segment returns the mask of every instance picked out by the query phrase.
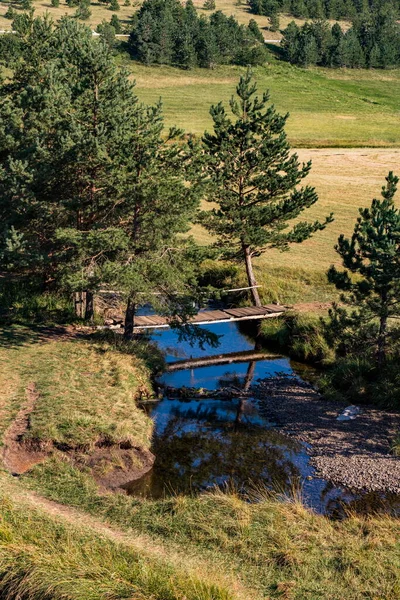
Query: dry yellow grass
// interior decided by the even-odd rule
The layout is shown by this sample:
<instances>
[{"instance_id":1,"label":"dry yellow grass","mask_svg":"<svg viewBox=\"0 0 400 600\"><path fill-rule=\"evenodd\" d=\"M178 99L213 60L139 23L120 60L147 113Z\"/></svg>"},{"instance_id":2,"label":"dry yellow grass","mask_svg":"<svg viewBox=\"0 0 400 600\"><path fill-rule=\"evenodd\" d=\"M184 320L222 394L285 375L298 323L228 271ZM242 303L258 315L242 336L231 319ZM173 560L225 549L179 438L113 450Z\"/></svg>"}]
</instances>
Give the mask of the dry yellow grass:
<instances>
[{"instance_id":1,"label":"dry yellow grass","mask_svg":"<svg viewBox=\"0 0 400 600\"><path fill-rule=\"evenodd\" d=\"M373 197L379 197L381 188L385 182L385 177L391 169L400 176L400 149L301 149L296 151L301 161L312 160L312 170L305 183L315 186L319 196L319 202L303 216L309 220L322 217L333 212L336 220L323 231L318 233L311 239L298 246L293 245L290 252L281 253L272 249L255 261L260 268L297 269L323 273L332 263L339 264L338 256L333 248L341 232L348 235L352 232L358 213L358 208L369 205ZM203 244L210 243L211 237L197 225L193 230L196 239ZM398 193L398 203L400 206L400 192Z\"/></svg>"},{"instance_id":2,"label":"dry yellow grass","mask_svg":"<svg viewBox=\"0 0 400 600\"><path fill-rule=\"evenodd\" d=\"M107 5L97 2L93 2L90 7L92 13L91 18L84 22L86 24L94 28L104 20L110 21L112 15L116 13L123 25L128 23L137 8L132 6L123 6L123 0L120 0L120 10L114 13L108 9ZM52 7L50 0L34 0L33 5L36 15L43 15L49 13L55 21L64 16L73 16L76 11L76 7L70 7L62 0L59 7ZM0 2L0 29L6 30L11 29L11 21L4 16L10 4L7 2Z\"/></svg>"}]
</instances>

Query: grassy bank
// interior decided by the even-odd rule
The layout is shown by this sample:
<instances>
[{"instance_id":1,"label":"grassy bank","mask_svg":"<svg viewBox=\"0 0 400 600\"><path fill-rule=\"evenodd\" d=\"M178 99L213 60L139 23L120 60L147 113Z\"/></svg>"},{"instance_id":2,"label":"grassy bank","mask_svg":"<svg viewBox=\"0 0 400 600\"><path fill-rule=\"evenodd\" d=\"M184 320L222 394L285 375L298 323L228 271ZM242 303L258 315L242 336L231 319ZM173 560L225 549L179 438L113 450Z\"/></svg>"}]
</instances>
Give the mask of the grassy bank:
<instances>
[{"instance_id":1,"label":"grassy bank","mask_svg":"<svg viewBox=\"0 0 400 600\"><path fill-rule=\"evenodd\" d=\"M79 332L72 330L38 329L33 332L28 327L16 327L0 330L0 361L2 365L0 376L0 409L1 419L0 432L6 443L5 462L12 471L21 472L45 457L35 452L49 454L58 453L63 460L67 457L84 469L90 469L102 485L118 485L119 479L128 478L146 466L152 455L148 453L152 432L152 422L137 405L138 400L152 395L151 372L145 361L153 367L160 357L154 349L147 354L144 344L113 344L108 341L79 339Z\"/></svg>"},{"instance_id":2,"label":"grassy bank","mask_svg":"<svg viewBox=\"0 0 400 600\"><path fill-rule=\"evenodd\" d=\"M55 448L52 455L16 480L0 473L0 596L8 600L17 598L66 600L134 598L140 600L260 600L264 598L357 600L361 597L395 600L400 592L400 522L387 516L362 518L353 516L342 522L333 522L308 510L298 501L285 502L260 490L255 492L256 503L243 502L234 491L224 493L217 491L197 496L179 496L157 501L144 501L117 493L100 491L94 473L78 464L73 456ZM33 380L40 395L31 416L32 432L43 440L58 440L67 445L78 444L89 446L102 434L117 442L128 436L146 445L150 434L150 421L137 407L133 397L148 381L148 369L137 348L70 338L54 339L54 333L33 332L21 327L1 332L0 358L3 368L0 377L0 405L2 433L24 403L26 386Z\"/></svg>"},{"instance_id":3,"label":"grassy bank","mask_svg":"<svg viewBox=\"0 0 400 600\"><path fill-rule=\"evenodd\" d=\"M43 511L12 500L0 492L0 595L5 600L13 600L17 598L64 600L100 600L107 599L168 600L228 600L237 597L225 587L187 570L183 566L154 551L149 544L145 547L143 541L124 539L122 535L104 530L98 533L91 527L66 523L65 518L47 517Z\"/></svg>"},{"instance_id":4,"label":"grassy bank","mask_svg":"<svg viewBox=\"0 0 400 600\"><path fill-rule=\"evenodd\" d=\"M251 504L243 501L233 492L214 492L195 497L181 496L159 501L144 501L122 496L100 496L87 476L64 465L50 464L37 467L29 478L29 484L55 500L76 506L119 527L152 536L155 542L162 540L172 550L178 546L180 550L196 557L199 565L204 561L213 564L216 570L229 576L235 575L245 585L256 591L248 597L254 600L265 598L357 600L362 597L394 600L400 592L400 569L399 520L388 517L350 518L341 522L333 522L308 510L299 501L283 502L261 491L254 492L258 502Z\"/></svg>"},{"instance_id":5,"label":"grassy bank","mask_svg":"<svg viewBox=\"0 0 400 600\"><path fill-rule=\"evenodd\" d=\"M334 350L329 347L323 335L323 330L321 322L322 315L326 314L325 311L313 313L298 313L293 311L287 313L284 317L277 319L269 319L262 321L261 327L262 343L268 347L271 347L290 356L298 361L325 366L331 365L335 358Z\"/></svg>"}]
</instances>

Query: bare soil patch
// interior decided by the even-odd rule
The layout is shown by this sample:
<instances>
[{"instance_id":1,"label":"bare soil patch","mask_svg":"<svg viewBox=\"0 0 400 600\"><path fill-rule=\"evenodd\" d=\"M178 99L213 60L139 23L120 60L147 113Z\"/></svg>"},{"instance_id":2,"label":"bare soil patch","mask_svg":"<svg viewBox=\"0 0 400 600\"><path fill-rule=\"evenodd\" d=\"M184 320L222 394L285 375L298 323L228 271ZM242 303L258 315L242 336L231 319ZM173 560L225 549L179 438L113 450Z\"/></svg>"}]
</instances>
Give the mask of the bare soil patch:
<instances>
[{"instance_id":1,"label":"bare soil patch","mask_svg":"<svg viewBox=\"0 0 400 600\"><path fill-rule=\"evenodd\" d=\"M400 458L391 455L391 443L400 429L400 413L383 411L371 406L361 406L361 411L354 420L340 421L336 420L347 405L343 403L327 401L308 384L295 378L283 376L263 380L250 391L259 400L261 412L280 426L282 432L306 444L306 448L319 475L337 485L342 485L353 490L361 490L400 493Z\"/></svg>"},{"instance_id":2,"label":"bare soil patch","mask_svg":"<svg viewBox=\"0 0 400 600\"><path fill-rule=\"evenodd\" d=\"M38 444L28 443L24 442L23 437L30 425L30 416L39 397L39 395L34 382L31 382L26 389L27 400L18 413L14 421L6 431L4 438L3 461L4 465L9 472L15 475L21 475L46 458L48 452Z\"/></svg>"},{"instance_id":3,"label":"bare soil patch","mask_svg":"<svg viewBox=\"0 0 400 600\"><path fill-rule=\"evenodd\" d=\"M69 454L75 464L80 468L84 467L89 468L96 482L101 489L112 490L120 487L141 477L151 469L155 460L155 456L148 450L138 447L126 447L122 444L119 446L115 445L109 446L98 445L92 452L85 454L73 451Z\"/></svg>"},{"instance_id":4,"label":"bare soil patch","mask_svg":"<svg viewBox=\"0 0 400 600\"><path fill-rule=\"evenodd\" d=\"M95 480L101 489L114 489L141 477L152 468L155 456L148 450L125 443L117 444L109 444L99 441L94 448L85 450L80 448L58 447L51 440L43 442L39 440L23 439L30 426L30 416L40 395L32 381L26 389L27 400L21 408L15 419L6 431L4 436L3 463L5 468L13 475L22 475L47 458L55 451L60 451L79 468L89 468Z\"/></svg>"}]
</instances>

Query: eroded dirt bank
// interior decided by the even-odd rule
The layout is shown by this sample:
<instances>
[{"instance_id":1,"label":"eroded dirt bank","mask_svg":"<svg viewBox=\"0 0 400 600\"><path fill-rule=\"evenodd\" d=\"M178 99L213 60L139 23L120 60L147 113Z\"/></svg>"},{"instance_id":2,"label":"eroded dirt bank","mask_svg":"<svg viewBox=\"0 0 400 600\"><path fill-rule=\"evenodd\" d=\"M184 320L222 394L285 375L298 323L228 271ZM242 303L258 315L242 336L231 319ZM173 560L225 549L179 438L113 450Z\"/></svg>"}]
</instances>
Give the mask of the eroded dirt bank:
<instances>
[{"instance_id":1,"label":"eroded dirt bank","mask_svg":"<svg viewBox=\"0 0 400 600\"><path fill-rule=\"evenodd\" d=\"M361 490L400 493L400 457L396 457L391 454L391 445L400 428L400 413L384 411L368 406L361 406L361 411L353 420L339 421L336 419L348 405L325 400L311 386L295 377L274 377L260 381L250 392L259 402L261 412L280 427L282 432L306 444L312 463L317 470L317 474L337 485L341 485L354 490Z\"/></svg>"},{"instance_id":2,"label":"eroded dirt bank","mask_svg":"<svg viewBox=\"0 0 400 600\"><path fill-rule=\"evenodd\" d=\"M155 457L150 451L141 447L137 447L127 442L116 444L107 443L103 440L99 440L90 448L62 446L55 444L52 440L45 441L29 439L26 435L30 428L30 417L40 396L35 383L31 381L26 389L26 400L13 421L6 431L3 440L2 462L6 470L13 475L17 476L22 475L49 457L56 452L61 453L65 459L70 461L79 468L89 469L101 489L114 489L141 477L152 468Z\"/></svg>"}]
</instances>

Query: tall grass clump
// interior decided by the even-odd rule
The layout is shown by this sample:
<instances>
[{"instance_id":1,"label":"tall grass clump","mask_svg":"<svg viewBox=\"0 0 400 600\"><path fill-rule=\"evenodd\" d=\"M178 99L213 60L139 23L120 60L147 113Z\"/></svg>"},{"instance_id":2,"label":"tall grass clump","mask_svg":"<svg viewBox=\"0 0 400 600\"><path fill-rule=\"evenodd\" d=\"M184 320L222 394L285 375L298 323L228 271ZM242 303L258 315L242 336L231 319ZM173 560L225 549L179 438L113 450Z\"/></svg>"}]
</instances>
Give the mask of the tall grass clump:
<instances>
[{"instance_id":1,"label":"tall grass clump","mask_svg":"<svg viewBox=\"0 0 400 600\"><path fill-rule=\"evenodd\" d=\"M288 354L297 360L324 365L329 365L334 359L334 351L329 345L324 335L324 328L322 319L316 315L309 313L303 313L289 312L279 319L267 319L262 322L261 330L263 341L266 345L271 345L277 349Z\"/></svg>"},{"instance_id":2,"label":"tall grass clump","mask_svg":"<svg viewBox=\"0 0 400 600\"><path fill-rule=\"evenodd\" d=\"M389 358L384 365L380 366L367 355L352 355L339 357L331 367L319 379L319 388L327 398L356 403L375 404L383 408L400 408L400 385L399 358Z\"/></svg>"}]
</instances>

